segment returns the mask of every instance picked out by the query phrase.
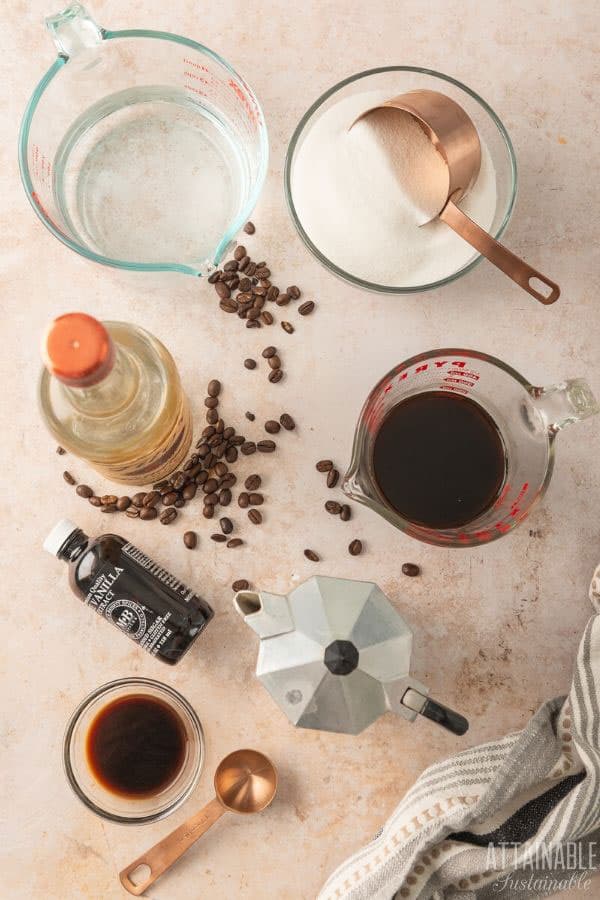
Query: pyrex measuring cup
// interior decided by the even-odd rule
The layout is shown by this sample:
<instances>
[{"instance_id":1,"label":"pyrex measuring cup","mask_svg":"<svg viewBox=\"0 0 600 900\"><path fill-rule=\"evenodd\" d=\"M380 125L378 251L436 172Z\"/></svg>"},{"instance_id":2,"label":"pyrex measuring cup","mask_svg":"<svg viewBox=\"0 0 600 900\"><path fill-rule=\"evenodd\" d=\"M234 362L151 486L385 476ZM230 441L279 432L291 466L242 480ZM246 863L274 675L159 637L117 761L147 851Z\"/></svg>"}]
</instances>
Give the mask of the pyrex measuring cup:
<instances>
[{"instance_id":1,"label":"pyrex measuring cup","mask_svg":"<svg viewBox=\"0 0 600 900\"><path fill-rule=\"evenodd\" d=\"M34 209L45 226L68 247L96 262L133 271L174 271L201 276L221 259L232 239L252 211L266 176L268 141L262 112L253 91L225 60L197 42L171 33L143 30L109 31L99 27L78 2L45 21L60 54L34 91L25 112L21 130L19 154L23 184Z\"/></svg>"},{"instance_id":2,"label":"pyrex measuring cup","mask_svg":"<svg viewBox=\"0 0 600 900\"><path fill-rule=\"evenodd\" d=\"M517 372L502 361L477 351L451 348L435 350L415 356L400 364L382 378L369 395L362 409L355 434L351 463L343 483L343 491L354 499L370 507L407 534L430 544L455 547L480 545L501 537L523 521L547 488L553 471L555 438L558 432L570 424L597 413L600 409L586 381L582 379L571 379L546 388L533 386ZM409 397L428 391L450 392L477 402L494 420L504 445L506 470L503 484L495 502L475 519L460 528L433 529L418 525L405 519L387 503L378 487L373 470L373 447L380 425L391 409Z\"/></svg>"}]
</instances>

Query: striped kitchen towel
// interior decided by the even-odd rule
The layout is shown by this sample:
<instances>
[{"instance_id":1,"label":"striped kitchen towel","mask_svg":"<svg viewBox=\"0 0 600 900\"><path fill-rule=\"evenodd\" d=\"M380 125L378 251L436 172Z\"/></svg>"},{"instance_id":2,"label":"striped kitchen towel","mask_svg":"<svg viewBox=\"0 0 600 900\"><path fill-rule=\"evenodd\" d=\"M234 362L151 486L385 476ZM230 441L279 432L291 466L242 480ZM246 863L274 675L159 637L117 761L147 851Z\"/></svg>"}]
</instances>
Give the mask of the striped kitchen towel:
<instances>
[{"instance_id":1,"label":"striped kitchen towel","mask_svg":"<svg viewBox=\"0 0 600 900\"><path fill-rule=\"evenodd\" d=\"M473 748L428 768L406 795L375 839L338 868L321 890L318 900L446 900L489 900L500 897L509 900L550 896L566 889L580 889L583 897L600 897L600 881L591 883L600 861L600 615L594 614L587 624L579 647L570 694L544 703L522 731ZM600 565L591 583L590 598L596 611L600 613Z\"/></svg>"}]
</instances>

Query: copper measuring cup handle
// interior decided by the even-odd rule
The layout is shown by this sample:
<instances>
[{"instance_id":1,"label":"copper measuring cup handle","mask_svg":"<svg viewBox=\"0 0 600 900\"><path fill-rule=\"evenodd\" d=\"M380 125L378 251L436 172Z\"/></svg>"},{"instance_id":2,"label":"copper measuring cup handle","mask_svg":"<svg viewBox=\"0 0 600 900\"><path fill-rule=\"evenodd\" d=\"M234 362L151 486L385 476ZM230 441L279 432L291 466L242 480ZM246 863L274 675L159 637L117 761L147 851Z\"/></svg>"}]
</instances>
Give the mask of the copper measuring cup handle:
<instances>
[{"instance_id":1,"label":"copper measuring cup handle","mask_svg":"<svg viewBox=\"0 0 600 900\"><path fill-rule=\"evenodd\" d=\"M530 266L498 242L468 217L453 201L449 200L439 216L446 224L533 297L543 304L548 305L553 303L560 297L560 289L558 285ZM551 289L550 293L546 295L536 290L530 283L533 278L540 281Z\"/></svg>"},{"instance_id":2,"label":"copper measuring cup handle","mask_svg":"<svg viewBox=\"0 0 600 900\"><path fill-rule=\"evenodd\" d=\"M216 797L201 810L139 857L132 863L120 872L119 877L122 885L131 894L139 896L197 841L227 810ZM149 876L143 881L136 884L130 879L130 875L139 867L145 865L151 869Z\"/></svg>"}]
</instances>

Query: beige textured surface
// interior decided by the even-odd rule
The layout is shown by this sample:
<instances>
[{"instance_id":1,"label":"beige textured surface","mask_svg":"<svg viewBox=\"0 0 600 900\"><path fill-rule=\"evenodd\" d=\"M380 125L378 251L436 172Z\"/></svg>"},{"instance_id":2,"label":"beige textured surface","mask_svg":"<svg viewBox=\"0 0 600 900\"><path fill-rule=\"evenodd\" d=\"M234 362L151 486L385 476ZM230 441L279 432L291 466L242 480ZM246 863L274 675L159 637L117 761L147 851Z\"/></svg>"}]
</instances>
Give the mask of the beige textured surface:
<instances>
[{"instance_id":1,"label":"beige textured surface","mask_svg":"<svg viewBox=\"0 0 600 900\"><path fill-rule=\"evenodd\" d=\"M361 507L350 524L333 521L321 509L326 494L313 462L326 454L346 464L355 419L369 386L394 363L431 346L463 344L500 355L537 384L585 374L600 396L598 296L599 167L597 149L598 17L595 2L498 3L373 0L199 4L190 0L96 0L92 9L102 25L173 30L209 44L247 76L264 105L273 145L269 181L255 216L257 234L248 245L270 261L279 284L298 283L319 303L317 313L299 322L295 335L247 331L214 309L213 291L189 278L125 278L90 264L63 248L35 219L19 183L15 147L20 116L33 87L54 57L41 17L56 11L51 0L18 1L2 7L3 36L0 185L4 211L1 244L3 331L1 419L6 456L0 541L3 549L2 750L2 895L12 900L122 897L116 871L211 797L211 773L222 755L246 744L270 753L281 771L281 790L273 809L252 820L224 819L148 896L158 898L313 898L330 870L371 836L424 766L459 748L519 727L544 698L566 691L579 633L590 612L585 592L599 553L600 484L597 447L599 418L560 435L555 477L543 505L519 532L480 551L450 552L414 543ZM34 409L38 336L49 316L75 308L136 321L159 335L174 353L199 415L208 377L222 378L225 415L241 427L244 409L254 409L258 422L289 410L300 423L296 433L281 435L279 457L259 459L268 501L263 529L245 529L249 545L243 552L224 552L207 539L211 529L194 504L175 527L119 520L119 528L205 595L216 608L216 619L183 664L173 672L148 657L90 613L68 591L65 567L41 552L41 540L58 516L68 515L93 534L109 524L61 481L62 464ZM364 68L395 63L419 64L451 73L480 92L500 114L514 141L520 169L520 196L507 238L510 246L563 285L563 296L555 308L542 309L486 264L442 292L400 300L363 295L334 280L310 258L291 228L283 201L282 166L287 141L306 106L336 80ZM357 738L293 730L252 676L257 642L232 611L230 581L239 576L277 592L316 572L376 580L417 628L414 674L473 720L467 739L458 741L429 725L385 717ZM206 771L192 800L168 821L141 829L108 825L87 812L69 792L60 763L62 730L74 705L99 683L134 673L166 680L193 702L205 725L208 751ZM272 338L281 347L288 378L279 386L266 385L263 369L249 374L240 363ZM183 522L201 532L200 548L192 554L180 542ZM422 565L422 578L404 579L398 570L407 559ZM362 537L368 552L352 560L345 549L351 537ZM101 486L81 462L66 460L76 477ZM301 556L307 544L321 552L324 561L315 567Z\"/></svg>"}]
</instances>

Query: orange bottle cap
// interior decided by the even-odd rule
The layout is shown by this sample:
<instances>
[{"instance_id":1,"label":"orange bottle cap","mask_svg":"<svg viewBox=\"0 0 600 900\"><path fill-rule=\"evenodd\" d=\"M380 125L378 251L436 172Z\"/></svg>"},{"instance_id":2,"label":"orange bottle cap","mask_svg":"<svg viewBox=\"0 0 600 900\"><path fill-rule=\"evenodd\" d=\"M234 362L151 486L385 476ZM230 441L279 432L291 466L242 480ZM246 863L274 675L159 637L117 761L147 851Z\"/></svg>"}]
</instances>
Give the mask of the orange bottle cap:
<instances>
[{"instance_id":1,"label":"orange bottle cap","mask_svg":"<svg viewBox=\"0 0 600 900\"><path fill-rule=\"evenodd\" d=\"M73 387L88 387L101 381L111 370L114 360L114 353L111 338L103 324L91 316L83 313L69 313L55 319L49 327L44 340L42 350L46 366L50 372L62 382Z\"/></svg>"}]
</instances>

